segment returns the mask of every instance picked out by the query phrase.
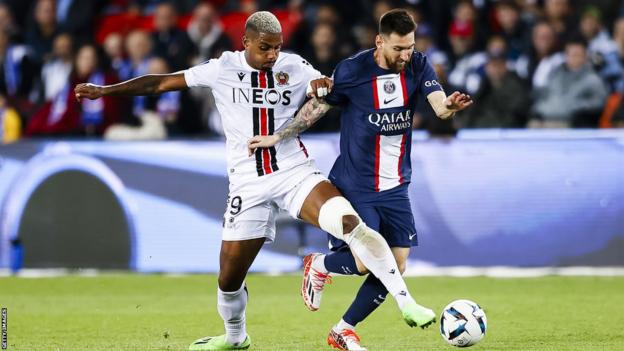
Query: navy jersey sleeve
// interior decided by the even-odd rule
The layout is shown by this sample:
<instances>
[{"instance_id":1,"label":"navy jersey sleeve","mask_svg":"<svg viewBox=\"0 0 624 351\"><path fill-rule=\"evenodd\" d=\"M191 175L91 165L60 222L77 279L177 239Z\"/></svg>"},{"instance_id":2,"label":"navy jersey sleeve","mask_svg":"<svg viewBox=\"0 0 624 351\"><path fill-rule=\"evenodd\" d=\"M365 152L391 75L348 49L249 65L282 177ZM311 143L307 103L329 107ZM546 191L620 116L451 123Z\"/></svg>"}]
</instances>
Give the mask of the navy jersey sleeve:
<instances>
[{"instance_id":1,"label":"navy jersey sleeve","mask_svg":"<svg viewBox=\"0 0 624 351\"><path fill-rule=\"evenodd\" d=\"M420 68L423 72L421 81L420 90L426 98L430 93L437 91L442 91L443 89L440 84L437 76L432 66L426 56L423 56Z\"/></svg>"},{"instance_id":2,"label":"navy jersey sleeve","mask_svg":"<svg viewBox=\"0 0 624 351\"><path fill-rule=\"evenodd\" d=\"M347 103L349 99L347 91L348 91L348 83L350 74L348 66L343 60L336 67L332 75L333 85L332 91L326 96L325 101L331 105L341 105Z\"/></svg>"}]
</instances>

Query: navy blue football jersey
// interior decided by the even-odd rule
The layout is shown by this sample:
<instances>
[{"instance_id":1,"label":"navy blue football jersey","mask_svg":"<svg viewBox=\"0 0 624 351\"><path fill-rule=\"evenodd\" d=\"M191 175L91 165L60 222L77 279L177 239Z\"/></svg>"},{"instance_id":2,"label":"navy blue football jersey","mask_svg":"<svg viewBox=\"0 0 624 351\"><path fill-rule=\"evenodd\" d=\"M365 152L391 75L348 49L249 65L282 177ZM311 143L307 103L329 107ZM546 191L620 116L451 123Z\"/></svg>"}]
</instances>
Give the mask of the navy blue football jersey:
<instances>
[{"instance_id":1,"label":"navy blue football jersey","mask_svg":"<svg viewBox=\"0 0 624 351\"><path fill-rule=\"evenodd\" d=\"M374 59L374 49L369 49L342 61L336 67L333 75L334 87L325 100L332 105L340 105L342 109L341 120L340 153L330 173L329 179L340 188L349 191L378 192L394 188L411 181L411 135L413 114L419 92L425 96L442 88L433 69L426 56L418 52L413 53L411 61L402 72L398 73L378 67Z\"/></svg>"}]
</instances>

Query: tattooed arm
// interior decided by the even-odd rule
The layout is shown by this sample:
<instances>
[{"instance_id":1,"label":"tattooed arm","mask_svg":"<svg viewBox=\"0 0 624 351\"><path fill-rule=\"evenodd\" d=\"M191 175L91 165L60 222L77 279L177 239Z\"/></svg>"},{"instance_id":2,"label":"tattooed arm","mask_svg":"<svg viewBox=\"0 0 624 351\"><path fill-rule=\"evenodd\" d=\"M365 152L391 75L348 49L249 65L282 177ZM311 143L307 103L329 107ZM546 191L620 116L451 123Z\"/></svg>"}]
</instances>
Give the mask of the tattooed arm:
<instances>
[{"instance_id":1,"label":"tattooed arm","mask_svg":"<svg viewBox=\"0 0 624 351\"><path fill-rule=\"evenodd\" d=\"M293 122L285 128L275 133L279 138L281 140L294 137L306 130L320 119L332 107L324 101L316 98L312 98L306 103L302 107L296 116Z\"/></svg>"},{"instance_id":2,"label":"tattooed arm","mask_svg":"<svg viewBox=\"0 0 624 351\"><path fill-rule=\"evenodd\" d=\"M129 96L158 94L169 91L186 89L187 85L184 77L184 73L163 74L151 74L142 76L113 85L100 86L88 83L78 84L74 90L76 98L79 100L83 98L96 99L106 95Z\"/></svg>"},{"instance_id":3,"label":"tattooed arm","mask_svg":"<svg viewBox=\"0 0 624 351\"><path fill-rule=\"evenodd\" d=\"M274 135L260 136L255 136L248 141L248 147L250 156L256 148L265 148L273 146L282 140L295 137L318 121L331 107L331 106L323 100L315 98L313 98L304 104L295 117L292 123L291 123L281 130L277 131Z\"/></svg>"}]
</instances>

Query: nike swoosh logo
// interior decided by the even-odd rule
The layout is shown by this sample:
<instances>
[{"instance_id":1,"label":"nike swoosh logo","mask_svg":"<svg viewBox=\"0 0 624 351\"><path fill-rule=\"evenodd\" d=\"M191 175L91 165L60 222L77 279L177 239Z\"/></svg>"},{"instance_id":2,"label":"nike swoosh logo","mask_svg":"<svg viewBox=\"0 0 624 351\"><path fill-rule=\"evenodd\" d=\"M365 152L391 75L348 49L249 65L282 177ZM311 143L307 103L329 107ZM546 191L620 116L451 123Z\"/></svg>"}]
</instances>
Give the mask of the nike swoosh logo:
<instances>
[{"instance_id":1,"label":"nike swoosh logo","mask_svg":"<svg viewBox=\"0 0 624 351\"><path fill-rule=\"evenodd\" d=\"M387 104L397 99L399 97L394 97L396 98L393 98L389 100L384 99L384 104Z\"/></svg>"},{"instance_id":2,"label":"nike swoosh logo","mask_svg":"<svg viewBox=\"0 0 624 351\"><path fill-rule=\"evenodd\" d=\"M416 234L409 235L409 239L410 241L418 234L415 233Z\"/></svg>"}]
</instances>

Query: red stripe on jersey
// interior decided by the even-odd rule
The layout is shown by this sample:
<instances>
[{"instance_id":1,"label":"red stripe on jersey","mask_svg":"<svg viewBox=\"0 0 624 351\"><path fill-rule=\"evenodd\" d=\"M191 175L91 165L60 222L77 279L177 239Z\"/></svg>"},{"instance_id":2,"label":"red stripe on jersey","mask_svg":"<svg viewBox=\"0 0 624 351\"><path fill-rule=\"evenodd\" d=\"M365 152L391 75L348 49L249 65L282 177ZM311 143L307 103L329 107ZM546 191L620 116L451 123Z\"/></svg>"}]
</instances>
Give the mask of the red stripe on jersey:
<instances>
[{"instance_id":1,"label":"red stripe on jersey","mask_svg":"<svg viewBox=\"0 0 624 351\"><path fill-rule=\"evenodd\" d=\"M375 191L379 193L379 178L380 156L380 135L378 134L376 135L375 146L375 160L374 179Z\"/></svg>"},{"instance_id":2,"label":"red stripe on jersey","mask_svg":"<svg viewBox=\"0 0 624 351\"><path fill-rule=\"evenodd\" d=\"M405 72L403 69L400 74L402 90L403 96L404 106L407 106L408 104L408 100L407 87L405 77Z\"/></svg>"},{"instance_id":3,"label":"red stripe on jersey","mask_svg":"<svg viewBox=\"0 0 624 351\"><path fill-rule=\"evenodd\" d=\"M260 71L259 77L260 83L260 88L265 88L267 87L266 72L264 71Z\"/></svg>"},{"instance_id":4,"label":"red stripe on jersey","mask_svg":"<svg viewBox=\"0 0 624 351\"><path fill-rule=\"evenodd\" d=\"M265 149L262 149L263 163L263 168L266 176L266 174L268 174L272 173L272 170L270 162L270 154L268 149L267 148L263 148Z\"/></svg>"},{"instance_id":5,"label":"red stripe on jersey","mask_svg":"<svg viewBox=\"0 0 624 351\"><path fill-rule=\"evenodd\" d=\"M301 140L299 136L297 136L297 138L299 142L299 144L303 151L307 159L309 156L309 155L305 146Z\"/></svg>"},{"instance_id":6,"label":"red stripe on jersey","mask_svg":"<svg viewBox=\"0 0 624 351\"><path fill-rule=\"evenodd\" d=\"M407 134L404 134L401 141L400 150L400 154L398 163L398 167L399 183L402 184L405 182L404 176L402 173L402 168L403 160L405 156L405 147L407 136Z\"/></svg>"},{"instance_id":7,"label":"red stripe on jersey","mask_svg":"<svg viewBox=\"0 0 624 351\"><path fill-rule=\"evenodd\" d=\"M265 108L260 108L260 135L268 135L268 126L267 113L267 109Z\"/></svg>"},{"instance_id":8,"label":"red stripe on jersey","mask_svg":"<svg viewBox=\"0 0 624 351\"><path fill-rule=\"evenodd\" d=\"M377 90L377 78L375 75L372 80L373 97L374 103L374 107L377 111L379 108L379 102Z\"/></svg>"}]
</instances>

